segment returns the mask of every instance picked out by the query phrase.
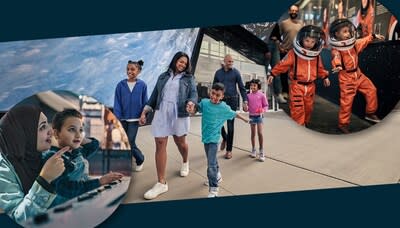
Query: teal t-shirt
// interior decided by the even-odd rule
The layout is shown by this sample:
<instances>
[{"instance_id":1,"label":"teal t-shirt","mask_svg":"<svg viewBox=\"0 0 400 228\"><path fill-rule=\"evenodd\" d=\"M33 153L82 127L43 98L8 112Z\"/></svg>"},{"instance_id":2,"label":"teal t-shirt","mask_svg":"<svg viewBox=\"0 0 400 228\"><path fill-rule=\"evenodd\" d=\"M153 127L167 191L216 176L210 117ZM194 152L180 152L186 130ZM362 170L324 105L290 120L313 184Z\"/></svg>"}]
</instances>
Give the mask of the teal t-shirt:
<instances>
[{"instance_id":1,"label":"teal t-shirt","mask_svg":"<svg viewBox=\"0 0 400 228\"><path fill-rule=\"evenodd\" d=\"M220 138L221 128L226 120L232 119L236 116L236 112L234 111L223 101L217 104L211 103L210 99L202 99L199 105L199 111L202 112L202 143L218 143Z\"/></svg>"}]
</instances>

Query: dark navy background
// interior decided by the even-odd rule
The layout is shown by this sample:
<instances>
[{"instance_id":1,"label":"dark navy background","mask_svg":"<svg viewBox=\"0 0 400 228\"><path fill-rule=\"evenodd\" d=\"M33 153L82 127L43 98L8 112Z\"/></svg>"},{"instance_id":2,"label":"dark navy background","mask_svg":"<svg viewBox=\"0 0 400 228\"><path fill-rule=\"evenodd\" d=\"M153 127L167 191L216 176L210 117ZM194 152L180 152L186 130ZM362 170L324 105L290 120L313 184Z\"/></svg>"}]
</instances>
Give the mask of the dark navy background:
<instances>
[{"instance_id":1,"label":"dark navy background","mask_svg":"<svg viewBox=\"0 0 400 228\"><path fill-rule=\"evenodd\" d=\"M395 226L399 221L398 216L400 201L400 184L323 190L267 194L197 200L189 200L121 205L113 215L99 227L163 227L176 226L180 227L203 226L255 226L324 227L365 226L380 227ZM95 1L91 2L55 1L47 3L13 1L8 3L3 2L0 8L0 42L74 36L157 30L176 28L222 25L243 24L257 22L276 21L293 1L287 0L271 1L212 1L195 1L158 2L154 1L132 1L125 3ZM380 0L398 19L400 14L399 1ZM1 227L17 227L4 213L0 217Z\"/></svg>"}]
</instances>

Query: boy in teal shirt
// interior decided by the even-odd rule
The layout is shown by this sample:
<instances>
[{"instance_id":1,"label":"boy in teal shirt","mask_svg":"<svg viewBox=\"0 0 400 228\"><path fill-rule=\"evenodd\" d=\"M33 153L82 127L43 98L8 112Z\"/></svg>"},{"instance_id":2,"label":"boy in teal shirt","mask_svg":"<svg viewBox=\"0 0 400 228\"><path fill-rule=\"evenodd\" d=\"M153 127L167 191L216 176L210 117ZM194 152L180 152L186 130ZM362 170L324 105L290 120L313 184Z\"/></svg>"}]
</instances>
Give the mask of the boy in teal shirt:
<instances>
[{"instance_id":1,"label":"boy in teal shirt","mask_svg":"<svg viewBox=\"0 0 400 228\"><path fill-rule=\"evenodd\" d=\"M217 158L217 152L221 134L220 135L221 128L226 120L229 120L237 117L248 123L249 123L249 119L237 113L230 108L225 102L221 101L223 98L225 89L223 83L215 83L212 87L210 94L210 99L202 99L200 103L196 107L198 111L202 113L202 140L207 158L207 174L209 186L209 193L208 197L214 197L218 196L218 178L219 168ZM193 114L195 110L189 108Z\"/></svg>"}]
</instances>

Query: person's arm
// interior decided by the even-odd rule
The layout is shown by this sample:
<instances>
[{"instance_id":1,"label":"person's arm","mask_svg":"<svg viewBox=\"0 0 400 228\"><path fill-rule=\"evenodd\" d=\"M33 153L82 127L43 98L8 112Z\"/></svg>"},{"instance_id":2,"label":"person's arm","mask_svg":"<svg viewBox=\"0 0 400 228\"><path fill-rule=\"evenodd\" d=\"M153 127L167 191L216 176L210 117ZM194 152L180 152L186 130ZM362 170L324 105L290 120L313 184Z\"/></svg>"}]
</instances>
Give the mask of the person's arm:
<instances>
[{"instance_id":1,"label":"person's arm","mask_svg":"<svg viewBox=\"0 0 400 228\"><path fill-rule=\"evenodd\" d=\"M220 118L224 120L231 120L236 117L243 120L248 123L249 123L249 119L233 110L223 101L222 101L220 105L222 106L220 111L218 114L218 118Z\"/></svg>"},{"instance_id":2,"label":"person's arm","mask_svg":"<svg viewBox=\"0 0 400 228\"><path fill-rule=\"evenodd\" d=\"M158 91L157 86L159 82L161 75L160 75L157 80L156 85L155 85L150 97L147 102L142 113L142 115L144 115L149 112L152 112L156 106L158 97Z\"/></svg>"},{"instance_id":3,"label":"person's arm","mask_svg":"<svg viewBox=\"0 0 400 228\"><path fill-rule=\"evenodd\" d=\"M250 123L250 119L247 117L239 113L236 113L236 117L242 120L247 123Z\"/></svg>"},{"instance_id":4,"label":"person's arm","mask_svg":"<svg viewBox=\"0 0 400 228\"><path fill-rule=\"evenodd\" d=\"M192 108L188 103L186 107L188 112L192 115L196 113L197 112L202 112L202 101L201 101L197 103L192 106Z\"/></svg>"},{"instance_id":5,"label":"person's arm","mask_svg":"<svg viewBox=\"0 0 400 228\"><path fill-rule=\"evenodd\" d=\"M239 89L242 99L243 103L246 103L247 105L248 98L247 100L247 95L245 87L240 73L238 70L234 70L236 71L236 81L238 85Z\"/></svg>"},{"instance_id":6,"label":"person's arm","mask_svg":"<svg viewBox=\"0 0 400 228\"><path fill-rule=\"evenodd\" d=\"M342 70L343 69L342 65L342 61L341 56L339 51L335 49L332 49L331 52L332 58L331 62L332 68L332 72L335 73L336 73Z\"/></svg>"},{"instance_id":7,"label":"person's arm","mask_svg":"<svg viewBox=\"0 0 400 228\"><path fill-rule=\"evenodd\" d=\"M139 124L142 125L146 124L146 114L150 112L153 112L156 106L158 97L158 91L157 87L160 81L160 77L164 75L166 73L162 73L158 78L155 86L154 87L150 97L144 107L139 120Z\"/></svg>"},{"instance_id":8,"label":"person's arm","mask_svg":"<svg viewBox=\"0 0 400 228\"><path fill-rule=\"evenodd\" d=\"M191 76L190 78L189 87L190 85L188 97L186 101L186 104L190 104L191 101L193 105L197 104L198 99L198 95L196 85L194 78L194 76Z\"/></svg>"},{"instance_id":9,"label":"person's arm","mask_svg":"<svg viewBox=\"0 0 400 228\"><path fill-rule=\"evenodd\" d=\"M40 178L34 182L28 193L25 195L14 171L10 164L4 160L2 160L0 155L0 208L12 218L15 222L22 222L38 214L46 211L56 197L54 190L43 178ZM47 184L42 184L44 180Z\"/></svg>"},{"instance_id":10,"label":"person's arm","mask_svg":"<svg viewBox=\"0 0 400 228\"><path fill-rule=\"evenodd\" d=\"M328 77L329 76L329 72L324 68L324 65L323 65L321 56L318 56L319 60L317 71L317 77L321 78L323 79L323 83L325 87L329 87L330 85L330 81Z\"/></svg>"},{"instance_id":11,"label":"person's arm","mask_svg":"<svg viewBox=\"0 0 400 228\"><path fill-rule=\"evenodd\" d=\"M355 45L355 47L357 51L357 53L359 53L369 45L367 44L369 44L373 41L376 36L375 34L371 34L367 36L360 39L357 39Z\"/></svg>"},{"instance_id":12,"label":"person's arm","mask_svg":"<svg viewBox=\"0 0 400 228\"><path fill-rule=\"evenodd\" d=\"M323 62L321 56L316 57L319 58L318 62L318 66L317 77L324 79L328 77L329 75L329 73L325 68L323 64Z\"/></svg>"},{"instance_id":13,"label":"person's arm","mask_svg":"<svg viewBox=\"0 0 400 228\"><path fill-rule=\"evenodd\" d=\"M142 93L142 103L143 105L147 104L148 100L149 100L148 97L147 90L147 86L144 82ZM142 112L144 107L144 105L142 108Z\"/></svg>"},{"instance_id":14,"label":"person's arm","mask_svg":"<svg viewBox=\"0 0 400 228\"><path fill-rule=\"evenodd\" d=\"M286 55L280 62L275 65L271 71L270 75L267 80L268 80L268 84L272 83L274 77L276 77L283 73L287 72L295 63L294 62L294 55L293 49L286 54Z\"/></svg>"},{"instance_id":15,"label":"person's arm","mask_svg":"<svg viewBox=\"0 0 400 228\"><path fill-rule=\"evenodd\" d=\"M52 182L52 185L55 187L57 194L69 199L76 197L84 193L92 190L97 188L101 186L100 182L98 178L84 181L73 181L69 180L67 174L65 173Z\"/></svg>"},{"instance_id":16,"label":"person's arm","mask_svg":"<svg viewBox=\"0 0 400 228\"><path fill-rule=\"evenodd\" d=\"M119 119L123 118L122 117L122 109L121 98L122 100L121 91L121 83L118 83L118 84L115 90L114 102L113 111L115 116Z\"/></svg>"},{"instance_id":17,"label":"person's arm","mask_svg":"<svg viewBox=\"0 0 400 228\"><path fill-rule=\"evenodd\" d=\"M263 94L262 98L261 102L262 100L262 104L263 110L264 112L268 111L268 105L269 107L268 101L265 94Z\"/></svg>"},{"instance_id":18,"label":"person's arm","mask_svg":"<svg viewBox=\"0 0 400 228\"><path fill-rule=\"evenodd\" d=\"M218 70L217 70L214 75L213 81L212 85L218 82L220 82L217 76L217 74Z\"/></svg>"},{"instance_id":19,"label":"person's arm","mask_svg":"<svg viewBox=\"0 0 400 228\"><path fill-rule=\"evenodd\" d=\"M83 157L88 159L94 155L98 150L100 146L100 144L98 140L92 137L88 137L90 138L84 138L81 144L82 147L81 152L83 156Z\"/></svg>"}]
</instances>

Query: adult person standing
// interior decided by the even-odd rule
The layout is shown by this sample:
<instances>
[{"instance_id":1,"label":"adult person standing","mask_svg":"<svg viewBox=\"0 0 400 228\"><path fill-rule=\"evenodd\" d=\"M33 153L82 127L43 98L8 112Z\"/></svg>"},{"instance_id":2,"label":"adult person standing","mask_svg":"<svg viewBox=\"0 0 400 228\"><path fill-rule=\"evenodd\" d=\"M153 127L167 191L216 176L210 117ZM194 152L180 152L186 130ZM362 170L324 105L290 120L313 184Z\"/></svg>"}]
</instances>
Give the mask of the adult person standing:
<instances>
[{"instance_id":1,"label":"adult person standing","mask_svg":"<svg viewBox=\"0 0 400 228\"><path fill-rule=\"evenodd\" d=\"M245 89L240 72L235 68L233 66L234 62L232 56L228 54L224 58L224 65L219 69L215 73L213 83L214 84L218 82L224 84L225 88L224 98L223 101L225 101L227 105L229 105L233 111L237 110L239 103L239 97L237 87L238 86L243 102L243 110L246 111L248 110L246 89ZM234 118L231 120L227 120L227 133L225 130L224 125L221 130L222 140L220 149L223 150L226 148L225 158L228 159L232 158L232 153L234 130Z\"/></svg>"},{"instance_id":2,"label":"adult person standing","mask_svg":"<svg viewBox=\"0 0 400 228\"><path fill-rule=\"evenodd\" d=\"M285 57L289 50L293 49L293 42L299 30L304 26L304 22L302 20L296 19L298 18L299 10L299 6L297 5L291 5L289 8L288 12L289 18L288 18L284 20L279 23L280 34L282 39L282 41L279 46L281 60ZM287 72L285 73L280 75L282 84L282 92L286 95L287 95L289 91L288 80L288 76Z\"/></svg>"},{"instance_id":3,"label":"adult person standing","mask_svg":"<svg viewBox=\"0 0 400 228\"><path fill-rule=\"evenodd\" d=\"M188 109L190 112L197 103L198 97L194 77L191 73L191 68L189 56L183 52L177 52L174 56L169 65L168 70L160 75L157 81L154 89L140 117L140 124L146 124L146 114L151 111L155 110L154 117L152 121L152 133L155 138L156 150L155 154L158 182L149 190L144 195L144 199L153 199L168 191L168 187L165 175L166 171L168 137L173 136L176 145L182 157L183 161L180 172L180 176L184 177L189 174L188 147L186 140L186 136L189 132L190 122ZM187 108L188 105L191 109Z\"/></svg>"},{"instance_id":4,"label":"adult person standing","mask_svg":"<svg viewBox=\"0 0 400 228\"><path fill-rule=\"evenodd\" d=\"M278 23L275 23L274 27L271 33L269 38L268 45L269 52L265 52L265 70L267 75L269 75L270 74L268 66L270 65L272 70L272 68L280 61L280 53L279 44L281 40L279 31L279 27ZM282 86L281 79L280 77L276 77L272 84L273 92L275 97L279 103L287 103L286 99L283 97L282 92Z\"/></svg>"},{"instance_id":5,"label":"adult person standing","mask_svg":"<svg viewBox=\"0 0 400 228\"><path fill-rule=\"evenodd\" d=\"M0 120L0 209L4 210L15 222L22 222L38 214L46 211L56 197L55 189L50 183L62 174L65 169L63 160L60 156L70 148L64 147L52 156L43 164L42 161L42 152L49 150L51 145L52 130L47 121L47 117L42 113L38 107L30 105L22 105L11 108Z\"/></svg>"}]
</instances>

